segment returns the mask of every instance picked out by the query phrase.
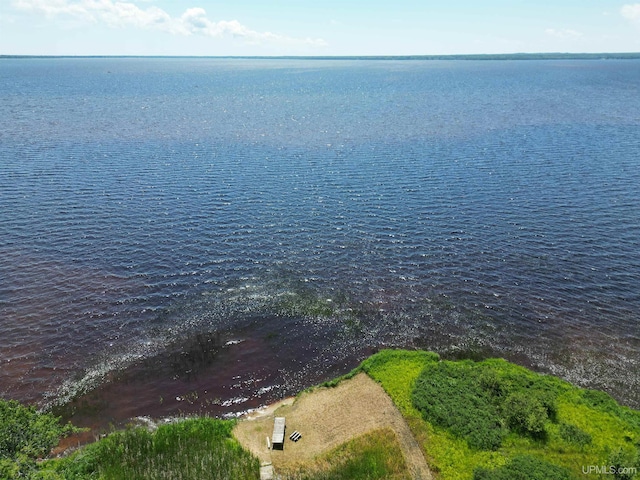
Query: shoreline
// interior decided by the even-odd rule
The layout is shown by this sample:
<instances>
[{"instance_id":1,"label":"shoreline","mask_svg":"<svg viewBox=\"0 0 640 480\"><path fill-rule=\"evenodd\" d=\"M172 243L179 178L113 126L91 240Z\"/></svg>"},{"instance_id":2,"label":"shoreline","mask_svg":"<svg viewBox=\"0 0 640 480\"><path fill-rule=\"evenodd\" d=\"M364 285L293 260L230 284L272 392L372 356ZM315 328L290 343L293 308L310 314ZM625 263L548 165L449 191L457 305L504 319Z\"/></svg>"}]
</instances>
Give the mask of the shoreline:
<instances>
[{"instance_id":1,"label":"shoreline","mask_svg":"<svg viewBox=\"0 0 640 480\"><path fill-rule=\"evenodd\" d=\"M620 405L604 392L582 389L552 375L542 375L499 358L484 360L445 360L435 353L423 350L395 350L385 349L369 357L347 375L302 391L295 397L288 397L248 411L233 421L200 416L156 420L146 417L137 418L135 424L98 438L99 444L78 455L71 449L50 454L41 469L72 468L87 455L92 458L91 471L99 472L115 461L122 467L118 445L127 445L131 439L146 439L129 453L124 449L127 458L136 458L144 451L154 456L154 437L166 442L168 434L173 440L177 461L184 465L199 461L180 439L189 429L202 427L206 433L197 449L205 447L207 458L213 460L208 442L220 432L234 440L235 452L255 465L280 475L319 474L335 471L349 471L353 461L362 470L375 455L384 452L384 460L378 456L376 462L395 459L393 468L415 479L431 480L435 471L442 478L471 478L479 470L504 474L530 468L546 472L544 478L572 478L579 465L619 462L630 469L639 452L636 439L640 438L640 412ZM283 445L273 449L269 442L276 417L285 419L286 428ZM533 422L520 423L522 418L533 418ZM143 468L157 469L152 462ZM504 460L496 464L495 454Z\"/></svg>"}]
</instances>

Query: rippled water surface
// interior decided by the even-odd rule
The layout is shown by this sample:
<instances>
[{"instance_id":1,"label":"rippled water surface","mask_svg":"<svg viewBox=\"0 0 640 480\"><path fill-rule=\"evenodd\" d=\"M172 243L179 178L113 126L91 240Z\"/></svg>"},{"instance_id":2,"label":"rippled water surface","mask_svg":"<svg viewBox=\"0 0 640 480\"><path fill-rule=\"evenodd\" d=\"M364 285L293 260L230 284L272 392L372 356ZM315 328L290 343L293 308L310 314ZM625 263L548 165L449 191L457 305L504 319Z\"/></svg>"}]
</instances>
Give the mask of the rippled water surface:
<instances>
[{"instance_id":1,"label":"rippled water surface","mask_svg":"<svg viewBox=\"0 0 640 480\"><path fill-rule=\"evenodd\" d=\"M118 420L142 414L165 415L195 411L223 414L254 407L351 369L362 357L383 346L424 347L447 355L496 354L589 387L605 389L630 406L640 406L640 61L416 61L159 59L1 59L0 68L0 396L45 404L92 405L104 417Z\"/></svg>"}]
</instances>

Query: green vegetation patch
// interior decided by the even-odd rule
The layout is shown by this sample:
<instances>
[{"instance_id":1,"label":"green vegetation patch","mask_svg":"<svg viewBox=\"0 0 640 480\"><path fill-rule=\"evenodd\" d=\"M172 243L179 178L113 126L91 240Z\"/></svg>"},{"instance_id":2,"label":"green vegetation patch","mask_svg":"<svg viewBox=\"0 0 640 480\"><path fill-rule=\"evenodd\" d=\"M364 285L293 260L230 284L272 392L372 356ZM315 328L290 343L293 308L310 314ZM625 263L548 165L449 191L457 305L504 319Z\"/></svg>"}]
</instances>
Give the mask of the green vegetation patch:
<instances>
[{"instance_id":1,"label":"green vegetation patch","mask_svg":"<svg viewBox=\"0 0 640 480\"><path fill-rule=\"evenodd\" d=\"M202 417L161 426L153 433L144 428L131 428L124 431L116 431L105 438L80 450L68 458L53 461L45 468L48 475L42 478L55 479L87 479L91 478L110 479L163 479L192 480L209 479L259 479L259 461L243 448L230 434L235 422Z\"/></svg>"},{"instance_id":2,"label":"green vegetation patch","mask_svg":"<svg viewBox=\"0 0 640 480\"><path fill-rule=\"evenodd\" d=\"M427 421L433 424L450 430L455 435L465 439L473 449L497 450L507 435L512 432L538 439L545 439L547 422L556 419L557 409L556 404L558 395L567 388L553 378L537 375L524 369L515 368L503 360L492 359L481 362L465 361L446 361L426 366L417 379L412 394L413 403Z\"/></svg>"},{"instance_id":3,"label":"green vegetation patch","mask_svg":"<svg viewBox=\"0 0 640 480\"><path fill-rule=\"evenodd\" d=\"M342 334L349 336L360 335L364 326L364 319L373 312L371 305L351 301L348 295L344 293L332 294L334 293L321 292L306 286L300 286L279 297L276 304L276 310L282 317L294 317L310 319L321 321L332 321L342 326ZM279 335L275 332L268 335L271 337Z\"/></svg>"},{"instance_id":4,"label":"green vegetation patch","mask_svg":"<svg viewBox=\"0 0 640 480\"><path fill-rule=\"evenodd\" d=\"M634 410L624 406L619 405L615 400L606 393L598 390L580 389L578 402L598 411L605 412L621 420L632 427L635 431L640 431L640 411Z\"/></svg>"},{"instance_id":5,"label":"green vegetation patch","mask_svg":"<svg viewBox=\"0 0 640 480\"><path fill-rule=\"evenodd\" d=\"M366 360L346 378L362 370L381 384L403 415L426 456L428 463L439 480L563 479L584 477L585 468L595 478L618 480L640 479L640 412L620 405L606 393L581 389L554 377L537 374L501 359L443 361L435 353L420 351L384 350ZM75 430L71 425L61 425L57 417L14 402L0 401L0 479L22 478L35 480L134 479L259 479L259 461L241 447L232 436L233 421L199 418L161 426L154 433L140 427L117 432L62 459L43 460L62 437ZM309 468L287 472L287 478L310 480L341 479L409 479L397 440L391 431L381 430L348 442L320 459Z\"/></svg>"},{"instance_id":6,"label":"green vegetation patch","mask_svg":"<svg viewBox=\"0 0 640 480\"><path fill-rule=\"evenodd\" d=\"M411 392L414 383L421 371L429 364L436 364L439 360L439 356L433 352L421 351L389 350L383 350L362 362L361 369L375 380L381 383L386 392L390 395L403 414L410 415L416 413L411 397Z\"/></svg>"},{"instance_id":7,"label":"green vegetation patch","mask_svg":"<svg viewBox=\"0 0 640 480\"><path fill-rule=\"evenodd\" d=\"M592 436L584 431L578 427L572 424L560 423L559 428L559 434L561 439L569 444L576 445L580 447L584 447L592 443Z\"/></svg>"},{"instance_id":8,"label":"green vegetation patch","mask_svg":"<svg viewBox=\"0 0 640 480\"><path fill-rule=\"evenodd\" d=\"M285 480L405 480L409 480L411 477L408 472L399 443L394 433L389 429L380 429L354 439L325 454L312 465L306 465L290 471L277 473Z\"/></svg>"},{"instance_id":9,"label":"green vegetation patch","mask_svg":"<svg viewBox=\"0 0 640 480\"><path fill-rule=\"evenodd\" d=\"M455 435L465 438L472 447L479 449L494 450L501 446L506 430L497 405L492 402L492 396L481 385L476 376L470 372L471 368L469 362L457 363L445 361L437 364L427 366L419 376L413 391L412 401L426 420L435 425L449 429Z\"/></svg>"},{"instance_id":10,"label":"green vegetation patch","mask_svg":"<svg viewBox=\"0 0 640 480\"><path fill-rule=\"evenodd\" d=\"M77 430L69 424L65 425L61 424L59 418L51 414L38 412L34 406L24 406L17 402L0 399L0 478L27 478L37 470L36 460L45 457L59 441L63 437Z\"/></svg>"},{"instance_id":11,"label":"green vegetation patch","mask_svg":"<svg viewBox=\"0 0 640 480\"><path fill-rule=\"evenodd\" d=\"M473 480L569 480L573 477L567 469L557 466L533 456L527 455L517 455L507 464L501 467L494 469L478 468L474 473Z\"/></svg>"},{"instance_id":12,"label":"green vegetation patch","mask_svg":"<svg viewBox=\"0 0 640 480\"><path fill-rule=\"evenodd\" d=\"M364 361L361 368L382 385L404 416L418 442L422 444L426 458L438 478L449 480L454 479L535 478L531 472L524 476L517 473L528 469L543 478L584 478L583 469L600 465L614 466L624 474L606 474L607 479L640 478L635 472L640 464L640 412L620 405L606 393L581 389L552 376L541 375L500 359L492 359L476 362L470 360L452 361L439 361L437 355L425 351L383 351Z\"/></svg>"}]
</instances>

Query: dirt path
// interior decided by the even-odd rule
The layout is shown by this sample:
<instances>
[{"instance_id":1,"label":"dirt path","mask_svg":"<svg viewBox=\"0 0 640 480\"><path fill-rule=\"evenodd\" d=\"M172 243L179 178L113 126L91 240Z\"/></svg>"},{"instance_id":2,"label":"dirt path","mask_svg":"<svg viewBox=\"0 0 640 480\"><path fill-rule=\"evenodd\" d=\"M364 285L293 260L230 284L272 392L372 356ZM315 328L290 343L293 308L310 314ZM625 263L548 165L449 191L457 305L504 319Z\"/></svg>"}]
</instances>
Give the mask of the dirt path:
<instances>
[{"instance_id":1,"label":"dirt path","mask_svg":"<svg viewBox=\"0 0 640 480\"><path fill-rule=\"evenodd\" d=\"M275 469L298 465L334 448L351 439L376 429L390 428L396 433L412 478L419 480L431 479L432 476L419 445L414 438L409 428L390 398L379 385L364 373L360 373L351 379L343 381L336 388L320 388L302 394L291 405L291 399L278 407L276 411L272 409L261 415L254 414L252 419L238 423L233 433L239 441L265 463L272 463ZM273 419L275 415L286 417L286 427L287 431L284 450L268 450L266 438L270 437L273 427ZM296 430L302 434L302 439L296 443L289 440L288 435Z\"/></svg>"}]
</instances>

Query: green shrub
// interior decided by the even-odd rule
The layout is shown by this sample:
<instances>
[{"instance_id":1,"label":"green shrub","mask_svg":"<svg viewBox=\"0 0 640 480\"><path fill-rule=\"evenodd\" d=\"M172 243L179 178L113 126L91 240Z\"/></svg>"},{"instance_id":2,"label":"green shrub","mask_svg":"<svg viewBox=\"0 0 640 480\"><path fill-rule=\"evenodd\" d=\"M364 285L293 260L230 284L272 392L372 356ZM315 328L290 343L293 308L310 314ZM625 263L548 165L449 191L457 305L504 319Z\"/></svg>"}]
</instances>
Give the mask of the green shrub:
<instances>
[{"instance_id":1,"label":"green shrub","mask_svg":"<svg viewBox=\"0 0 640 480\"><path fill-rule=\"evenodd\" d=\"M77 430L70 424L64 425L60 423L60 419L52 414L38 412L34 406L23 406L18 401L0 399L0 479L31 478L37 471L36 460L47 456L53 447L57 445L61 438Z\"/></svg>"},{"instance_id":2,"label":"green shrub","mask_svg":"<svg viewBox=\"0 0 640 480\"><path fill-rule=\"evenodd\" d=\"M607 463L613 480L632 480L638 477L638 470L640 463L640 449L626 449L618 448L608 456Z\"/></svg>"},{"instance_id":3,"label":"green shrub","mask_svg":"<svg viewBox=\"0 0 640 480\"><path fill-rule=\"evenodd\" d=\"M548 418L547 410L541 401L534 395L529 394L525 392L516 392L509 395L502 404L503 414L510 428L515 431L522 434L530 435L537 438L543 436Z\"/></svg>"},{"instance_id":4,"label":"green shrub","mask_svg":"<svg viewBox=\"0 0 640 480\"><path fill-rule=\"evenodd\" d=\"M55 445L59 442L60 438L74 431L71 425L62 425L59 418L47 413L40 413L32 406L24 406L14 400L8 401L0 399L0 459L15 459L17 455L22 454L30 458L40 458L46 456Z\"/></svg>"},{"instance_id":5,"label":"green shrub","mask_svg":"<svg viewBox=\"0 0 640 480\"><path fill-rule=\"evenodd\" d=\"M435 364L427 365L417 379L412 396L413 403L427 421L435 425L446 428L456 435L465 438L471 447L486 450L494 450L500 447L506 432L502 425L497 408L492 404L490 395L482 389L472 371L472 363L468 361L454 362L445 361Z\"/></svg>"},{"instance_id":6,"label":"green shrub","mask_svg":"<svg viewBox=\"0 0 640 480\"><path fill-rule=\"evenodd\" d=\"M495 450L500 447L509 430L541 441L547 437L546 426L548 422L555 421L557 414L556 398L565 387L555 379L539 375L499 359L492 359L479 362L468 361L446 361L426 365L416 381L412 397L413 404L421 413L424 419L434 425L445 428L452 433L465 439L472 448L487 450Z\"/></svg>"},{"instance_id":7,"label":"green shrub","mask_svg":"<svg viewBox=\"0 0 640 480\"><path fill-rule=\"evenodd\" d=\"M578 446L583 447L592 443L592 436L584 431L578 427L574 425L565 423L561 423L559 431L560 436L565 442L573 444Z\"/></svg>"},{"instance_id":8,"label":"green shrub","mask_svg":"<svg viewBox=\"0 0 640 480\"><path fill-rule=\"evenodd\" d=\"M507 395L508 391L508 385L498 374L493 368L489 369L483 369L478 376L478 383L481 389L486 392L491 396L497 398L501 398Z\"/></svg>"},{"instance_id":9,"label":"green shrub","mask_svg":"<svg viewBox=\"0 0 640 480\"><path fill-rule=\"evenodd\" d=\"M569 480L572 478L570 472L564 468L552 464L548 462L529 455L517 455L509 463L502 467L494 469L479 468L474 471L473 480Z\"/></svg>"}]
</instances>

